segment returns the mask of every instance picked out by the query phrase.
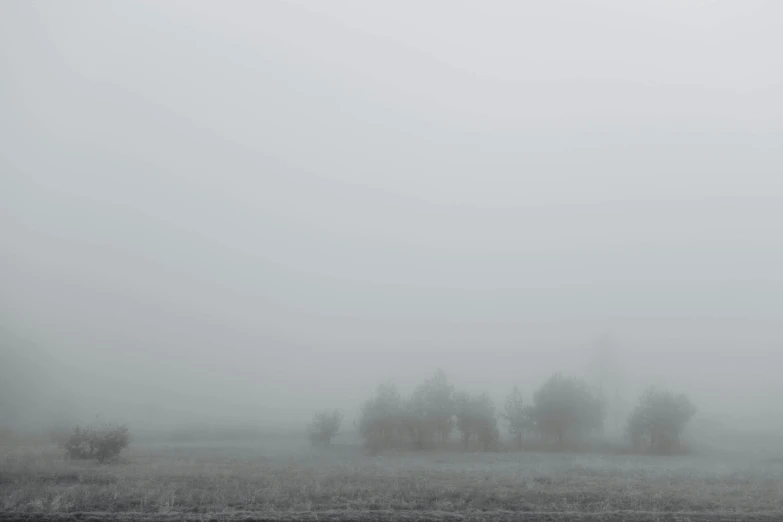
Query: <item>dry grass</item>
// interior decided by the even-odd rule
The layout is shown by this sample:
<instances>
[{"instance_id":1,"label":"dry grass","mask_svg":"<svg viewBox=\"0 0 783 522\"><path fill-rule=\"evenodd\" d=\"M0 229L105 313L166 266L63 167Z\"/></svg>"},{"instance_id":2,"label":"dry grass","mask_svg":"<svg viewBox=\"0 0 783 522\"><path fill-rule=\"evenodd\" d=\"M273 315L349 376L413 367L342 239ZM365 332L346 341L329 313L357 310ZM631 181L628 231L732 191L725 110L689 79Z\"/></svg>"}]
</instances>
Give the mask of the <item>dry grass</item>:
<instances>
[{"instance_id":1,"label":"dry grass","mask_svg":"<svg viewBox=\"0 0 783 522\"><path fill-rule=\"evenodd\" d=\"M259 443L215 445L149 445L132 447L120 462L108 465L66 460L56 448L0 448L0 512L6 513L0 520L26 513L30 520L67 513L114 513L117 519L134 512L136 518L175 516L184 519L219 513L223 518L250 519L263 512L265 519L307 518L306 513L320 515L320 522L338 516L344 518L400 519L410 516L447 520L465 520L475 516L500 520L526 513L550 517L580 514L605 521L632 512L667 520L674 515L696 519L706 516L736 517L742 515L783 515L783 464L755 459L711 459L704 457L667 458L523 453L461 453L457 452L401 453L368 457L359 448L346 446L317 451L299 443Z\"/></svg>"}]
</instances>

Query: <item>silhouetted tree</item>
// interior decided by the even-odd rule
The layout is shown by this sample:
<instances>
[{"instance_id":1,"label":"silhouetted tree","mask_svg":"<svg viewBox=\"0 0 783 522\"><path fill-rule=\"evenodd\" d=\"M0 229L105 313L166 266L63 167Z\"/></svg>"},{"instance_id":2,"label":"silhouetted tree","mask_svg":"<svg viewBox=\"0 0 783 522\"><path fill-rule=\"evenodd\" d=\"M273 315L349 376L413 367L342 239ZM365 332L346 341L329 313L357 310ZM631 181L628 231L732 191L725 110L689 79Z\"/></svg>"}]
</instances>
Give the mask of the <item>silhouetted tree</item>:
<instances>
[{"instance_id":1,"label":"silhouetted tree","mask_svg":"<svg viewBox=\"0 0 783 522\"><path fill-rule=\"evenodd\" d=\"M429 380L424 383L422 390L426 411L433 421L435 429L441 443L444 444L447 440L453 428L453 420L455 411L454 400L454 387L448 380L447 376L442 370L438 370Z\"/></svg>"},{"instance_id":2,"label":"silhouetted tree","mask_svg":"<svg viewBox=\"0 0 783 522\"><path fill-rule=\"evenodd\" d=\"M342 413L337 410L332 411L327 411L317 412L314 416L313 420L308 427L308 435L310 440L313 445L318 445L328 447L332 439L338 432L343 419Z\"/></svg>"},{"instance_id":3,"label":"silhouetted tree","mask_svg":"<svg viewBox=\"0 0 783 522\"><path fill-rule=\"evenodd\" d=\"M461 434L465 448L469 447L471 440L476 440L485 451L494 448L499 438L499 434L494 403L489 395L485 393L473 396L466 393L458 393L456 397L457 427Z\"/></svg>"},{"instance_id":4,"label":"silhouetted tree","mask_svg":"<svg viewBox=\"0 0 783 522\"><path fill-rule=\"evenodd\" d=\"M376 395L363 405L359 421L359 430L366 444L371 451L376 451L384 447L388 447L392 443L395 433L399 433L402 429L401 421L403 412L402 408L403 404L401 397L396 387L389 382L378 387Z\"/></svg>"},{"instance_id":5,"label":"silhouetted tree","mask_svg":"<svg viewBox=\"0 0 783 522\"><path fill-rule=\"evenodd\" d=\"M402 410L401 422L407 435L410 437L411 441L417 448L422 449L430 444L437 427L435 420L428 408L427 399L423 390L419 388L413 394L409 400L405 401Z\"/></svg>"},{"instance_id":6,"label":"silhouetted tree","mask_svg":"<svg viewBox=\"0 0 783 522\"><path fill-rule=\"evenodd\" d=\"M670 453L679 448L681 434L687 424L696 413L696 409L686 395L650 388L643 394L628 421L627 430L634 446L638 447L646 445L649 451L657 453Z\"/></svg>"},{"instance_id":7,"label":"silhouetted tree","mask_svg":"<svg viewBox=\"0 0 783 522\"><path fill-rule=\"evenodd\" d=\"M442 370L438 370L432 377L415 389L410 398L405 403L403 410L403 422L406 432L417 447L422 448L429 444L436 434L441 443L445 443L453 427L454 405L454 396L453 387Z\"/></svg>"},{"instance_id":8,"label":"silhouetted tree","mask_svg":"<svg viewBox=\"0 0 783 522\"><path fill-rule=\"evenodd\" d=\"M564 376L558 373L552 376L534 395L534 414L537 427L541 430L543 436L553 437L557 439L560 449L565 448L566 435L585 435L601 427L603 411L602 404L591 392L587 385L581 380Z\"/></svg>"},{"instance_id":9,"label":"silhouetted tree","mask_svg":"<svg viewBox=\"0 0 783 522\"><path fill-rule=\"evenodd\" d=\"M522 448L523 435L532 430L534 424L533 417L533 411L531 407L525 405L523 399L521 391L516 385L506 398L504 409L502 416L508 424L508 429L509 433L514 439L518 449Z\"/></svg>"}]
</instances>

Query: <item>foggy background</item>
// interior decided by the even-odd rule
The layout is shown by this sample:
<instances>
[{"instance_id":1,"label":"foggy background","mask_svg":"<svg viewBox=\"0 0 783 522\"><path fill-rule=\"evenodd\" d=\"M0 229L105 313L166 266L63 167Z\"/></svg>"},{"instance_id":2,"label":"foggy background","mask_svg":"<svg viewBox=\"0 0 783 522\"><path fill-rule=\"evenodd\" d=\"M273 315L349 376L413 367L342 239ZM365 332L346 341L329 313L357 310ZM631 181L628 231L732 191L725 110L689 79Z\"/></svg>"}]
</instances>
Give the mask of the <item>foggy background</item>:
<instances>
[{"instance_id":1,"label":"foggy background","mask_svg":"<svg viewBox=\"0 0 783 522\"><path fill-rule=\"evenodd\" d=\"M196 420L301 427L316 408L342 408L350 418L379 383L391 379L405 392L441 367L460 389L488 390L498 402L517 383L527 396L556 370L591 378L590 362L599 340L607 336L622 367L621 394L630 405L649 383L689 393L703 418L738 419L757 427L782 427L783 199L783 37L780 28L783 6L776 1L714 0L413 2L317 1L182 2L3 2L0 6L0 376L6 418L19 425L70 422L100 413L138 425L161 426Z\"/></svg>"}]
</instances>

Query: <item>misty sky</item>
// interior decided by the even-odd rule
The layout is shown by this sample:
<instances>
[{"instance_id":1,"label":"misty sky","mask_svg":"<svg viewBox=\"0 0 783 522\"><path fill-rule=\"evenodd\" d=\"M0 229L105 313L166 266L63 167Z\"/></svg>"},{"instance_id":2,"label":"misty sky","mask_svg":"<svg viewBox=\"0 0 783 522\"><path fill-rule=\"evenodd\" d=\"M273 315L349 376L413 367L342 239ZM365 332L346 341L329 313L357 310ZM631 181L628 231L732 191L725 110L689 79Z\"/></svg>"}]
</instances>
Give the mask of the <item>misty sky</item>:
<instances>
[{"instance_id":1,"label":"misty sky","mask_svg":"<svg viewBox=\"0 0 783 522\"><path fill-rule=\"evenodd\" d=\"M0 5L0 302L6 375L28 375L41 409L76 415L111 412L136 420L229 416L263 422L302 422L317 408L338 407L352 413L377 384L391 378L406 391L440 367L462 388L502 396L516 383L529 395L554 370L586 376L596 339L608 332L624 369L623 393L631 402L639 389L654 382L691 393L703 415L783 415L775 400L783 391L783 234L783 4L772 0L395 1L115 2L5 2Z\"/></svg>"}]
</instances>

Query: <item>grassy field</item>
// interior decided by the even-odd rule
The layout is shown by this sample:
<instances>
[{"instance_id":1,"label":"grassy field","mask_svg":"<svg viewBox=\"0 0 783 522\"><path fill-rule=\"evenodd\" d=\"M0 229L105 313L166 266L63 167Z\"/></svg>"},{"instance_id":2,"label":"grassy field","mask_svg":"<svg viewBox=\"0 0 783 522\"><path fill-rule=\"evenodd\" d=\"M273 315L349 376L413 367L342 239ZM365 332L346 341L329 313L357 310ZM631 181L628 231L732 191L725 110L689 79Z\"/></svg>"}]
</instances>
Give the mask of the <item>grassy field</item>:
<instances>
[{"instance_id":1,"label":"grassy field","mask_svg":"<svg viewBox=\"0 0 783 522\"><path fill-rule=\"evenodd\" d=\"M135 444L116 463L108 464L66 460L56 447L4 447L0 463L0 520L77 518L103 517L165 520L248 519L309 519L321 521L334 519L509 520L525 516L548 520L581 519L647 519L670 520L773 518L783 519L783 462L757 457L653 457L606 455L502 452L492 453L465 453L456 451L398 452L368 457L358 446L340 445L318 451L298 440L243 443Z\"/></svg>"}]
</instances>

